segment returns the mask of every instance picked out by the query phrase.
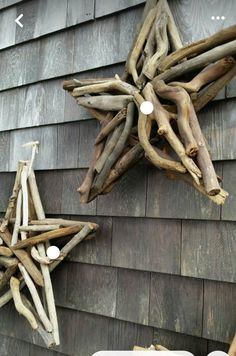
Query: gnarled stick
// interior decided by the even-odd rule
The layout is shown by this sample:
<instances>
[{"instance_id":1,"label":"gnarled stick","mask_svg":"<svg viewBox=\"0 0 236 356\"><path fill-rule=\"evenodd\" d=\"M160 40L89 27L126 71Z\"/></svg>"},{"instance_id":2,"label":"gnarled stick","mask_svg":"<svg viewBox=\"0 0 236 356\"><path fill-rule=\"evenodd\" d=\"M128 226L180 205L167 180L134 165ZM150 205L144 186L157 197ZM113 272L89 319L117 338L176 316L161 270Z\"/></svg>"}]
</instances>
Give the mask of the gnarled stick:
<instances>
[{"instance_id":1,"label":"gnarled stick","mask_svg":"<svg viewBox=\"0 0 236 356\"><path fill-rule=\"evenodd\" d=\"M233 57L225 57L216 63L208 67L203 70L190 81L186 83L182 82L173 82L169 83L169 85L174 86L179 86L183 88L189 93L198 92L202 87L211 82L221 77L232 68L235 63L235 61Z\"/></svg>"},{"instance_id":2,"label":"gnarled stick","mask_svg":"<svg viewBox=\"0 0 236 356\"><path fill-rule=\"evenodd\" d=\"M9 281L12 276L13 276L16 271L18 267L18 261L16 264L11 266L7 268L3 275L0 279L0 290L2 290Z\"/></svg>"},{"instance_id":3,"label":"gnarled stick","mask_svg":"<svg viewBox=\"0 0 236 356\"><path fill-rule=\"evenodd\" d=\"M95 144L97 144L101 142L104 138L108 136L109 133L115 129L125 118L127 113L127 109L126 108L122 108L107 125L103 128L102 129L98 135L95 141Z\"/></svg>"},{"instance_id":4,"label":"gnarled stick","mask_svg":"<svg viewBox=\"0 0 236 356\"><path fill-rule=\"evenodd\" d=\"M63 81L63 89L69 91L73 91L74 88L81 87L96 84L106 83L107 82L112 81L115 79L111 77L109 78L101 78L87 79L83 79L79 80L77 79L67 80Z\"/></svg>"},{"instance_id":5,"label":"gnarled stick","mask_svg":"<svg viewBox=\"0 0 236 356\"><path fill-rule=\"evenodd\" d=\"M221 189L215 172L213 164L211 160L210 155L207 149L204 137L201 130L195 111L192 103L190 103L190 126L192 130L193 134L197 141L199 149L197 156L197 161L202 173L204 184L207 194L212 195L217 195Z\"/></svg>"},{"instance_id":6,"label":"gnarled stick","mask_svg":"<svg viewBox=\"0 0 236 356\"><path fill-rule=\"evenodd\" d=\"M31 255L34 260L41 264L45 264L47 265L51 263L51 261L47 256L45 257L40 256L40 255L36 247L34 245L31 249Z\"/></svg>"},{"instance_id":7,"label":"gnarled stick","mask_svg":"<svg viewBox=\"0 0 236 356\"><path fill-rule=\"evenodd\" d=\"M127 67L128 71L132 76L135 83L136 83L138 79L137 68L136 70L137 63L146 40L156 16L156 11L157 11L156 7L151 9L145 19L138 36L134 47L128 60Z\"/></svg>"},{"instance_id":8,"label":"gnarled stick","mask_svg":"<svg viewBox=\"0 0 236 356\"><path fill-rule=\"evenodd\" d=\"M168 4L167 0L163 0L163 5L165 10L168 15L168 22L167 26L168 30L168 35L170 42L172 50L173 51L175 51L181 49L183 46L182 41L181 39L176 25L172 14Z\"/></svg>"},{"instance_id":9,"label":"gnarled stick","mask_svg":"<svg viewBox=\"0 0 236 356\"><path fill-rule=\"evenodd\" d=\"M118 111L127 106L129 102L133 101L133 96L131 95L118 95L114 96L108 95L99 95L101 96L80 97L77 98L77 102L81 105L88 108L93 108L101 110L110 111Z\"/></svg>"},{"instance_id":10,"label":"gnarled stick","mask_svg":"<svg viewBox=\"0 0 236 356\"><path fill-rule=\"evenodd\" d=\"M47 316L44 309L38 293L36 288L32 280L24 267L20 262L19 264L19 268L32 297L34 304L40 319L42 322L45 328L48 332L52 332L52 325Z\"/></svg>"},{"instance_id":11,"label":"gnarled stick","mask_svg":"<svg viewBox=\"0 0 236 356\"><path fill-rule=\"evenodd\" d=\"M193 157L197 154L198 150L198 146L191 129L189 123L190 102L190 98L187 92L183 88L176 86L172 87L167 85L162 81L156 82L155 89L156 93L163 98L168 99L174 101L177 106L178 116L177 123L180 135L184 143L185 148L187 156Z\"/></svg>"},{"instance_id":12,"label":"gnarled stick","mask_svg":"<svg viewBox=\"0 0 236 356\"><path fill-rule=\"evenodd\" d=\"M18 239L19 227L21 223L22 199L22 189L20 189L18 194L16 206L16 215L15 222L13 230L12 238L11 243L12 246L16 243Z\"/></svg>"},{"instance_id":13,"label":"gnarled stick","mask_svg":"<svg viewBox=\"0 0 236 356\"><path fill-rule=\"evenodd\" d=\"M203 184L197 185L189 174L180 174L176 172L174 172L166 171L165 174L167 177L168 178L174 180L179 180L184 182L193 187L198 191L209 198L211 200L218 205L223 205L228 195L228 194L225 190L221 189L219 193L216 195L212 196L208 195Z\"/></svg>"},{"instance_id":14,"label":"gnarled stick","mask_svg":"<svg viewBox=\"0 0 236 356\"><path fill-rule=\"evenodd\" d=\"M55 230L60 228L61 227L58 223L58 225L43 225L37 226L39 225L34 225L20 226L19 229L20 231L33 232L45 232Z\"/></svg>"},{"instance_id":15,"label":"gnarled stick","mask_svg":"<svg viewBox=\"0 0 236 356\"><path fill-rule=\"evenodd\" d=\"M28 189L27 185L28 171L28 165L25 165L22 170L21 178L22 202L22 221L23 225L27 225L28 223L29 218L28 203ZM24 240L27 238L27 233L23 231L21 231L21 239Z\"/></svg>"},{"instance_id":16,"label":"gnarled stick","mask_svg":"<svg viewBox=\"0 0 236 356\"><path fill-rule=\"evenodd\" d=\"M1 237L5 243L11 250L24 266L35 282L38 285L43 287L44 285L43 278L41 273L33 262L32 260L26 251L22 250L13 250L13 248L11 245L11 235L7 228L6 227L5 232L1 233L0 231L0 235Z\"/></svg>"},{"instance_id":17,"label":"gnarled stick","mask_svg":"<svg viewBox=\"0 0 236 356\"><path fill-rule=\"evenodd\" d=\"M236 356L236 334L235 334L234 338L231 344L228 352L228 356Z\"/></svg>"},{"instance_id":18,"label":"gnarled stick","mask_svg":"<svg viewBox=\"0 0 236 356\"><path fill-rule=\"evenodd\" d=\"M100 173L103 168L105 164L107 159L113 151L117 143L124 128L125 123L123 123L116 127L111 136L109 140L107 140L104 150L94 166L94 170L98 173Z\"/></svg>"},{"instance_id":19,"label":"gnarled stick","mask_svg":"<svg viewBox=\"0 0 236 356\"><path fill-rule=\"evenodd\" d=\"M168 113L162 106L157 97L151 84L149 82L145 87L143 91L145 98L153 103L154 107L154 111L155 119L158 125L158 134L164 136L182 161L183 165L189 172L192 176L198 185L199 183L199 179L202 175L201 172L192 159L187 156L185 149L183 145L178 138L172 128L169 121L170 117ZM171 166L173 167L173 162L171 162ZM176 170L175 168L170 170ZM183 168L182 171L183 174Z\"/></svg>"},{"instance_id":20,"label":"gnarled stick","mask_svg":"<svg viewBox=\"0 0 236 356\"><path fill-rule=\"evenodd\" d=\"M220 59L227 56L231 56L236 54L236 40L229 42L222 45L214 48L206 52L186 61L175 66L158 75L152 80L152 84L155 85L155 82L159 80L164 80L165 82L169 82L175 79L180 76L195 70L200 69L204 67L213 62L215 62Z\"/></svg>"},{"instance_id":21,"label":"gnarled stick","mask_svg":"<svg viewBox=\"0 0 236 356\"><path fill-rule=\"evenodd\" d=\"M19 262L17 258L12 257L0 256L0 266L2 266L6 268L7 268L17 265L18 263Z\"/></svg>"},{"instance_id":22,"label":"gnarled stick","mask_svg":"<svg viewBox=\"0 0 236 356\"><path fill-rule=\"evenodd\" d=\"M0 246L0 256L10 257L14 254L13 253L9 248L4 246Z\"/></svg>"},{"instance_id":23,"label":"gnarled stick","mask_svg":"<svg viewBox=\"0 0 236 356\"><path fill-rule=\"evenodd\" d=\"M171 67L180 61L181 59L190 57L192 55L196 56L197 55L211 49L224 43L236 39L236 25L227 28L220 31L209 37L190 44L183 47L168 55L159 66L159 71L163 72Z\"/></svg>"},{"instance_id":24,"label":"gnarled stick","mask_svg":"<svg viewBox=\"0 0 236 356\"><path fill-rule=\"evenodd\" d=\"M18 194L21 186L21 174L23 167L25 164L25 162L21 162L21 160L18 164L18 166L15 180L11 197L10 196L9 201L7 209L3 220L0 226L0 231L3 233L8 225L8 222L11 217L13 212L15 208L16 203Z\"/></svg>"},{"instance_id":25,"label":"gnarled stick","mask_svg":"<svg viewBox=\"0 0 236 356\"><path fill-rule=\"evenodd\" d=\"M35 330L38 328L38 324L32 312L27 308L25 306L22 301L20 293L20 282L17 278L13 277L11 277L10 281L10 285L13 298L16 310L27 319L33 329Z\"/></svg>"},{"instance_id":26,"label":"gnarled stick","mask_svg":"<svg viewBox=\"0 0 236 356\"><path fill-rule=\"evenodd\" d=\"M127 140L131 130L133 124L134 114L134 104L133 102L128 104L127 111L126 121L122 132L119 139L116 144L113 151L108 157L104 166L100 173L97 176L94 184L92 188L91 193L93 194L100 190L102 187L106 179L107 178L112 167L115 163L124 149Z\"/></svg>"},{"instance_id":27,"label":"gnarled stick","mask_svg":"<svg viewBox=\"0 0 236 356\"><path fill-rule=\"evenodd\" d=\"M195 101L193 101L193 104L196 112L200 111L209 102L214 98L215 98L219 91L229 83L236 74L236 63L229 71L209 86L208 85L207 90L204 89L203 91L199 93L199 95Z\"/></svg>"},{"instance_id":28,"label":"gnarled stick","mask_svg":"<svg viewBox=\"0 0 236 356\"><path fill-rule=\"evenodd\" d=\"M121 81L123 80L117 79L113 79L113 81L110 81L102 83L90 85L85 86L76 88L72 91L72 95L73 97L77 97L82 96L86 94L93 94L105 92L116 91L120 92L125 94L132 95L137 91L137 88L128 83Z\"/></svg>"}]
</instances>

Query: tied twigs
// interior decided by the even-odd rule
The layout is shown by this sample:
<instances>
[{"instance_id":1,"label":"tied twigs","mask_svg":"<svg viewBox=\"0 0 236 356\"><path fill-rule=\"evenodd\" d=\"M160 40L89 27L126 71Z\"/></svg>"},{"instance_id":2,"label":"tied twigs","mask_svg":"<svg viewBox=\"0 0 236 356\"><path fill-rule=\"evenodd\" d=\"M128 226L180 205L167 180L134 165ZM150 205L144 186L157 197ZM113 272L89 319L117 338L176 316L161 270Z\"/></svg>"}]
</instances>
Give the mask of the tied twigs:
<instances>
[{"instance_id":1,"label":"tied twigs","mask_svg":"<svg viewBox=\"0 0 236 356\"><path fill-rule=\"evenodd\" d=\"M223 87L227 85L236 74L236 66L234 56L236 52L236 24L200 41L184 46L168 4L168 0L147 0L142 17L129 53L122 76L115 75L114 78L101 78L65 81L63 87L101 123L101 129L95 141L93 158L84 180L78 189L81 203L88 203L94 199L100 194L106 194L113 190L122 175L143 158L147 159L158 168L167 172L171 172L173 176L189 184L202 194L217 204L223 204L228 194L220 187L220 183L211 160L209 147L202 131L196 114L213 99ZM141 111L140 106L145 100L153 103L153 111L147 114Z\"/></svg>"},{"instance_id":2,"label":"tied twigs","mask_svg":"<svg viewBox=\"0 0 236 356\"><path fill-rule=\"evenodd\" d=\"M1 222L0 239L1 237L0 256L0 292L5 291L5 294L0 295L0 308L13 298L16 309L19 313L27 319L33 329L39 333L48 347L60 344L59 328L53 290L50 273L61 263L72 249L83 240L87 238L91 238L92 234L98 227L96 224L88 222L80 222L61 219L47 219L45 215L39 192L33 167L35 156L38 150L38 141L26 143L25 147L32 147L31 157L30 161L23 161L19 163L12 195L4 218ZM47 253L47 248L50 240L60 238L65 238L66 242L59 252L59 256L54 257ZM32 300L32 304L20 291L25 286L27 286ZM43 288L39 294L38 287ZM6 291L8 285L10 289Z\"/></svg>"}]
</instances>

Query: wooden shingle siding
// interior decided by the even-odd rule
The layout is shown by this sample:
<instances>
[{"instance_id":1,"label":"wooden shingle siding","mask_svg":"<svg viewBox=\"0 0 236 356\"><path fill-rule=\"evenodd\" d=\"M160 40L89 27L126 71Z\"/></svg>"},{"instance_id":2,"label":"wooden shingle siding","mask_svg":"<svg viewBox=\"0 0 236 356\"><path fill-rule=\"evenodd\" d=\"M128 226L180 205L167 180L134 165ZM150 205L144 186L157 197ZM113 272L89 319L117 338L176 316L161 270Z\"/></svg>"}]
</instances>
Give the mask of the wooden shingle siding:
<instances>
[{"instance_id":1,"label":"wooden shingle siding","mask_svg":"<svg viewBox=\"0 0 236 356\"><path fill-rule=\"evenodd\" d=\"M235 265L236 245L236 222L198 221L185 220L182 224L182 242L181 265L181 275L185 275L199 278L203 278L222 281L236 282L236 269Z\"/></svg>"},{"instance_id":2,"label":"wooden shingle siding","mask_svg":"<svg viewBox=\"0 0 236 356\"><path fill-rule=\"evenodd\" d=\"M235 175L236 167L236 163L235 161L233 162L224 162L223 167L223 176L228 178L224 180L224 189L225 189L229 192L229 196L227 201L225 205L222 208L222 219L225 220L229 220L236 221L236 173Z\"/></svg>"},{"instance_id":3,"label":"wooden shingle siding","mask_svg":"<svg viewBox=\"0 0 236 356\"><path fill-rule=\"evenodd\" d=\"M0 9L2 9L8 7L12 5L14 5L21 2L22 1L24 0L1 0L0 5Z\"/></svg>"},{"instance_id":4,"label":"wooden shingle siding","mask_svg":"<svg viewBox=\"0 0 236 356\"><path fill-rule=\"evenodd\" d=\"M97 18L113 13L118 12L121 10L141 4L145 2L145 0L119 0L115 1L105 0L96 0L95 5L95 17Z\"/></svg>"},{"instance_id":5,"label":"wooden shingle siding","mask_svg":"<svg viewBox=\"0 0 236 356\"><path fill-rule=\"evenodd\" d=\"M180 253L181 231L181 225L180 221L175 221L155 219L135 218L113 218L113 232L112 255L112 265L120 267L150 271L178 274L180 273Z\"/></svg>"}]
</instances>

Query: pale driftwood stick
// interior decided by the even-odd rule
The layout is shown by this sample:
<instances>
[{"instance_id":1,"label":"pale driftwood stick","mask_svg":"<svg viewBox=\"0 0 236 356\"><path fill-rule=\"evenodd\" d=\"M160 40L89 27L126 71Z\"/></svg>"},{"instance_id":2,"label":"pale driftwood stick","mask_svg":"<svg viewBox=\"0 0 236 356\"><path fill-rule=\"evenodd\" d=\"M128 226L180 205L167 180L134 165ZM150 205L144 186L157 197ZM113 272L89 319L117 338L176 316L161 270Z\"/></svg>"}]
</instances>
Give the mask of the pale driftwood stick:
<instances>
[{"instance_id":1,"label":"pale driftwood stick","mask_svg":"<svg viewBox=\"0 0 236 356\"><path fill-rule=\"evenodd\" d=\"M231 56L236 54L236 40L229 42L220 46L214 48L206 52L186 61L175 66L158 75L152 80L152 84L155 85L156 81L160 80L164 80L165 82L169 82L179 77L180 76L195 70L201 69L209 64L227 56Z\"/></svg>"},{"instance_id":2,"label":"pale driftwood stick","mask_svg":"<svg viewBox=\"0 0 236 356\"><path fill-rule=\"evenodd\" d=\"M124 108L120 110L114 117L99 133L95 141L95 144L97 144L101 142L104 138L108 136L110 132L114 130L125 118L127 113L127 109L125 108Z\"/></svg>"},{"instance_id":3,"label":"pale driftwood stick","mask_svg":"<svg viewBox=\"0 0 236 356\"><path fill-rule=\"evenodd\" d=\"M28 189L27 185L28 169L28 165L25 165L22 170L21 177L21 181L22 199L22 221L23 225L27 225L28 223L29 218L28 203ZM27 233L21 231L21 239L24 240L27 238Z\"/></svg>"},{"instance_id":4,"label":"pale driftwood stick","mask_svg":"<svg viewBox=\"0 0 236 356\"><path fill-rule=\"evenodd\" d=\"M43 232L55 230L63 226L57 225L34 225L24 226L20 226L19 229L20 231L33 232Z\"/></svg>"},{"instance_id":5,"label":"pale driftwood stick","mask_svg":"<svg viewBox=\"0 0 236 356\"><path fill-rule=\"evenodd\" d=\"M124 149L127 140L130 134L131 129L133 124L135 106L133 102L128 104L127 110L127 114L125 124L122 132L115 146L113 151L108 157L101 171L97 176L93 186L91 190L91 194L93 194L100 190L109 174L112 167L116 162Z\"/></svg>"},{"instance_id":6,"label":"pale driftwood stick","mask_svg":"<svg viewBox=\"0 0 236 356\"><path fill-rule=\"evenodd\" d=\"M204 69L190 81L186 83L184 82L173 82L169 83L169 85L174 86L179 86L183 88L189 93L198 92L202 87L211 82L221 77L232 68L235 63L235 61L233 57L225 57L216 63L212 65L211 65Z\"/></svg>"},{"instance_id":7,"label":"pale driftwood stick","mask_svg":"<svg viewBox=\"0 0 236 356\"><path fill-rule=\"evenodd\" d=\"M36 247L34 245L31 249L31 255L34 260L41 264L45 264L47 265L51 263L51 261L48 257L44 257L40 256L40 255Z\"/></svg>"},{"instance_id":8,"label":"pale driftwood stick","mask_svg":"<svg viewBox=\"0 0 236 356\"><path fill-rule=\"evenodd\" d=\"M235 333L234 338L231 344L228 352L228 356L236 356L236 335Z\"/></svg>"},{"instance_id":9,"label":"pale driftwood stick","mask_svg":"<svg viewBox=\"0 0 236 356\"><path fill-rule=\"evenodd\" d=\"M15 255L21 262L24 266L35 282L38 285L43 287L44 285L43 278L41 273L38 269L33 262L31 258L26 251L22 250L13 250L13 248L11 245L11 235L7 228L6 227L5 232L0 232L0 235L3 240L8 247L12 250ZM26 241L28 240L23 240Z\"/></svg>"},{"instance_id":10,"label":"pale driftwood stick","mask_svg":"<svg viewBox=\"0 0 236 356\"><path fill-rule=\"evenodd\" d=\"M26 143L21 146L24 147L31 147L32 149L31 154L31 158L28 165L27 178L30 175L33 165L35 158L35 157L38 152L39 141L33 141Z\"/></svg>"},{"instance_id":11,"label":"pale driftwood stick","mask_svg":"<svg viewBox=\"0 0 236 356\"><path fill-rule=\"evenodd\" d=\"M0 237L0 247L3 243L3 241Z\"/></svg>"},{"instance_id":12,"label":"pale driftwood stick","mask_svg":"<svg viewBox=\"0 0 236 356\"><path fill-rule=\"evenodd\" d=\"M149 13L156 5L158 0L147 0L144 8L141 20L138 24L137 27L135 36L130 50L127 58L124 71L122 75L122 80L127 80L127 79L129 75L129 71L128 69L130 57L136 44L137 40L140 35L141 30L142 32L142 27L146 18ZM141 55L139 60L137 63L137 69L141 64L142 66L142 60L143 56Z\"/></svg>"},{"instance_id":13,"label":"pale driftwood stick","mask_svg":"<svg viewBox=\"0 0 236 356\"><path fill-rule=\"evenodd\" d=\"M16 271L18 267L18 261L16 264L7 268L2 277L0 277L0 290L1 290L6 286L10 279L14 274Z\"/></svg>"},{"instance_id":14,"label":"pale driftwood stick","mask_svg":"<svg viewBox=\"0 0 236 356\"><path fill-rule=\"evenodd\" d=\"M227 28L220 31L209 37L190 44L183 47L167 56L159 66L159 71L163 72L171 67L177 63L182 59L193 55L195 56L200 54L222 44L235 39L236 37L236 25Z\"/></svg>"},{"instance_id":15,"label":"pale driftwood stick","mask_svg":"<svg viewBox=\"0 0 236 356\"><path fill-rule=\"evenodd\" d=\"M6 268L8 268L14 266L19 262L17 258L12 257L0 256L0 265Z\"/></svg>"},{"instance_id":16,"label":"pale driftwood stick","mask_svg":"<svg viewBox=\"0 0 236 356\"><path fill-rule=\"evenodd\" d=\"M18 165L17 171L12 193L11 198L10 196L9 201L7 209L3 220L2 221L0 228L0 232L4 232L8 224L9 219L10 219L15 208L16 203L19 190L21 186L21 174L23 167L25 164L25 162L19 162Z\"/></svg>"},{"instance_id":17,"label":"pale driftwood stick","mask_svg":"<svg viewBox=\"0 0 236 356\"><path fill-rule=\"evenodd\" d=\"M187 156L193 157L197 155L198 149L198 145L193 135L189 122L190 102L191 100L188 94L182 87L176 86L170 86L166 85L163 81L156 82L155 90L158 95L163 98L168 99L172 101L176 104L178 116L177 123L180 135L184 144Z\"/></svg>"},{"instance_id":18,"label":"pale driftwood stick","mask_svg":"<svg viewBox=\"0 0 236 356\"><path fill-rule=\"evenodd\" d=\"M155 351L155 346L153 345L149 345L151 346L147 348L145 347L135 346L133 347L133 351Z\"/></svg>"},{"instance_id":19,"label":"pale driftwood stick","mask_svg":"<svg viewBox=\"0 0 236 356\"><path fill-rule=\"evenodd\" d=\"M50 272L54 270L68 254L72 249L84 239L91 233L95 230L94 224L86 224L82 229L82 230L72 237L72 239L61 249L60 258L60 259L53 261L49 266L49 268Z\"/></svg>"},{"instance_id":20,"label":"pale driftwood stick","mask_svg":"<svg viewBox=\"0 0 236 356\"><path fill-rule=\"evenodd\" d=\"M20 282L17 278L13 277L11 277L10 281L10 285L16 310L27 319L27 320L35 331L38 327L38 324L32 312L27 308L25 306L22 301L20 293Z\"/></svg>"},{"instance_id":21,"label":"pale driftwood stick","mask_svg":"<svg viewBox=\"0 0 236 356\"><path fill-rule=\"evenodd\" d=\"M17 242L18 238L19 231L19 227L21 223L22 205L22 189L20 189L18 194L16 206L16 215L15 222L13 230L12 238L11 243L11 245L13 245Z\"/></svg>"},{"instance_id":22,"label":"pale driftwood stick","mask_svg":"<svg viewBox=\"0 0 236 356\"><path fill-rule=\"evenodd\" d=\"M21 296L23 302L26 307L31 311L35 318L37 322L38 326L39 327L35 330L42 338L47 347L47 348L51 348L56 345L54 340L53 335L51 332L47 332L44 328L39 319L35 309L29 299L22 293Z\"/></svg>"},{"instance_id":23,"label":"pale driftwood stick","mask_svg":"<svg viewBox=\"0 0 236 356\"><path fill-rule=\"evenodd\" d=\"M103 78L85 79L80 80L76 79L68 80L63 81L63 89L69 91L73 91L74 88L81 87L89 85L105 83L111 81L115 79L111 77L112 78Z\"/></svg>"},{"instance_id":24,"label":"pale driftwood stick","mask_svg":"<svg viewBox=\"0 0 236 356\"><path fill-rule=\"evenodd\" d=\"M72 96L74 97L78 97L82 96L86 94L92 94L105 93L113 91L117 91L123 93L123 94L132 95L137 91L137 88L119 79L113 79L113 81L110 81L98 84L89 85L77 88L75 88L72 92Z\"/></svg>"},{"instance_id":25,"label":"pale driftwood stick","mask_svg":"<svg viewBox=\"0 0 236 356\"><path fill-rule=\"evenodd\" d=\"M108 95L102 95L98 96L82 97L77 98L77 102L81 105L88 108L93 108L101 110L110 111L118 111L127 106L129 102L133 101L133 96L131 95L118 95L114 96Z\"/></svg>"},{"instance_id":26,"label":"pale driftwood stick","mask_svg":"<svg viewBox=\"0 0 236 356\"><path fill-rule=\"evenodd\" d=\"M156 36L157 48L156 52L151 58L145 65L143 69L143 72L147 78L152 79L153 79L155 75L159 64L167 54L168 52L169 44L167 34L167 21L168 19L166 13L162 13L156 24Z\"/></svg>"},{"instance_id":27,"label":"pale driftwood stick","mask_svg":"<svg viewBox=\"0 0 236 356\"><path fill-rule=\"evenodd\" d=\"M94 223L89 222L85 222L74 220L69 220L58 218L60 219L49 218L45 218L47 219L37 220L33 220L29 222L29 225L44 225L49 224L49 225L58 223L60 226L67 227L77 225L81 225L81 230L84 225L92 225L95 230L98 228L98 225Z\"/></svg>"},{"instance_id":28,"label":"pale driftwood stick","mask_svg":"<svg viewBox=\"0 0 236 356\"><path fill-rule=\"evenodd\" d=\"M33 301L37 312L39 317L45 328L48 332L52 332L52 325L46 314L42 304L37 290L31 278L24 267L20 262L19 264L19 268L21 272L27 286L29 290Z\"/></svg>"},{"instance_id":29,"label":"pale driftwood stick","mask_svg":"<svg viewBox=\"0 0 236 356\"><path fill-rule=\"evenodd\" d=\"M9 248L4 246L0 246L0 254L1 256L10 257L14 254L13 253Z\"/></svg>"},{"instance_id":30,"label":"pale driftwood stick","mask_svg":"<svg viewBox=\"0 0 236 356\"><path fill-rule=\"evenodd\" d=\"M166 171L165 174L167 177L168 178L174 180L179 180L184 182L193 187L198 191L209 198L211 200L218 205L223 205L225 201L228 196L228 194L225 190L221 189L219 193L217 195L213 196L208 195L203 184L197 185L189 174L180 174L176 172L174 172Z\"/></svg>"},{"instance_id":31,"label":"pale driftwood stick","mask_svg":"<svg viewBox=\"0 0 236 356\"><path fill-rule=\"evenodd\" d=\"M91 115L95 118L101 123L105 121L109 122L109 120L107 120L107 113L106 113L103 111L98 110L91 108L86 108Z\"/></svg>"},{"instance_id":32,"label":"pale driftwood stick","mask_svg":"<svg viewBox=\"0 0 236 356\"><path fill-rule=\"evenodd\" d=\"M182 40L181 39L176 25L172 14L168 4L167 0L163 0L163 5L165 10L168 15L168 26L167 24L168 31L168 35L171 45L172 51L175 51L181 49L183 46Z\"/></svg>"},{"instance_id":33,"label":"pale driftwood stick","mask_svg":"<svg viewBox=\"0 0 236 356\"><path fill-rule=\"evenodd\" d=\"M35 174L33 170L34 169L32 169L28 178L29 184L29 186L33 202L36 213L37 216L39 220L45 219L45 215L44 211L40 197L37 186ZM23 224L26 225L28 225L28 221L27 224Z\"/></svg>"},{"instance_id":34,"label":"pale driftwood stick","mask_svg":"<svg viewBox=\"0 0 236 356\"><path fill-rule=\"evenodd\" d=\"M185 149L183 145L173 130L170 124L170 117L168 113L162 106L157 97L151 84L152 83L148 83L145 87L143 91L146 100L150 100L154 105L154 109L155 119L158 125L158 134L162 136L163 135L169 143L181 160L183 165L179 166L178 171L176 168L176 164L174 165L172 161L169 162L170 170L173 170L184 173L183 166L187 169L192 176L198 185L200 176L201 178L201 173L199 169L192 159L186 155ZM165 164L162 168L168 169ZM177 161L178 165L181 164ZM166 163L166 160L163 162Z\"/></svg>"},{"instance_id":35,"label":"pale driftwood stick","mask_svg":"<svg viewBox=\"0 0 236 356\"><path fill-rule=\"evenodd\" d=\"M116 127L111 136L110 139L107 140L105 147L101 155L97 161L94 166L94 170L98 173L100 173L102 170L108 158L113 151L117 143L124 128L125 123L121 123L120 125Z\"/></svg>"},{"instance_id":36,"label":"pale driftwood stick","mask_svg":"<svg viewBox=\"0 0 236 356\"><path fill-rule=\"evenodd\" d=\"M29 246L33 246L42 242L60 237L68 236L78 232L82 229L82 225L77 224L72 226L59 229L43 233L36 236L30 237L25 240L20 241L11 248L15 251L14 252L15 254L18 249L22 249L25 248Z\"/></svg>"},{"instance_id":37,"label":"pale driftwood stick","mask_svg":"<svg viewBox=\"0 0 236 356\"><path fill-rule=\"evenodd\" d=\"M190 103L190 126L192 130L193 134L197 141L199 148L197 156L197 162L201 170L205 188L208 195L217 195L221 189L216 175L215 170L205 143L205 140L203 135L192 103Z\"/></svg>"},{"instance_id":38,"label":"pale driftwood stick","mask_svg":"<svg viewBox=\"0 0 236 356\"><path fill-rule=\"evenodd\" d=\"M215 98L219 91L229 83L236 74L236 63L228 72L218 79L207 88L207 90L203 90L203 91L199 93L199 95L195 101L193 101L193 104L196 112L200 111L209 102L214 98Z\"/></svg>"}]
</instances>

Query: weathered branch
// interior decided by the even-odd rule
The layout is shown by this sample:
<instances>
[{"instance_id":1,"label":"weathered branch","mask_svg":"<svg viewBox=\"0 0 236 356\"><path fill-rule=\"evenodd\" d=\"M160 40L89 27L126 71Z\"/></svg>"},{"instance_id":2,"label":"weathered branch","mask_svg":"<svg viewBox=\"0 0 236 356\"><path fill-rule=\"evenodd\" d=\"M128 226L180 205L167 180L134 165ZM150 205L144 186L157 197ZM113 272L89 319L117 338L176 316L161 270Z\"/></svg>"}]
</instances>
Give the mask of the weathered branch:
<instances>
[{"instance_id":1,"label":"weathered branch","mask_svg":"<svg viewBox=\"0 0 236 356\"><path fill-rule=\"evenodd\" d=\"M236 334L235 334L234 338L231 344L228 352L228 356L236 356Z\"/></svg>"},{"instance_id":2,"label":"weathered branch","mask_svg":"<svg viewBox=\"0 0 236 356\"><path fill-rule=\"evenodd\" d=\"M126 108L122 108L107 125L103 128L102 128L95 141L95 144L97 144L101 142L104 138L108 136L110 132L114 130L125 118L127 113L127 109Z\"/></svg>"},{"instance_id":3,"label":"weathered branch","mask_svg":"<svg viewBox=\"0 0 236 356\"><path fill-rule=\"evenodd\" d=\"M156 76L152 81L152 84L155 86L156 81L160 80L164 80L165 82L169 82L175 79L180 76L195 70L201 69L209 64L227 56L231 56L236 54L236 40L223 44L195 57L177 65Z\"/></svg>"},{"instance_id":4,"label":"weathered branch","mask_svg":"<svg viewBox=\"0 0 236 356\"><path fill-rule=\"evenodd\" d=\"M12 238L11 243L12 246L17 242L18 238L19 231L19 227L21 223L22 205L22 189L20 189L18 194L16 206L16 215L15 222L13 230Z\"/></svg>"},{"instance_id":5,"label":"weathered branch","mask_svg":"<svg viewBox=\"0 0 236 356\"><path fill-rule=\"evenodd\" d=\"M18 261L17 263L7 268L3 275L0 279L0 290L1 290L6 286L10 279L14 274L16 271L18 267Z\"/></svg>"},{"instance_id":6,"label":"weathered branch","mask_svg":"<svg viewBox=\"0 0 236 356\"><path fill-rule=\"evenodd\" d=\"M159 66L159 71L163 72L171 67L180 61L181 59L190 57L191 56L195 56L200 54L222 44L235 39L236 37L236 25L227 28L220 31L209 37L190 44L183 47L167 56Z\"/></svg>"},{"instance_id":7,"label":"weathered branch","mask_svg":"<svg viewBox=\"0 0 236 356\"><path fill-rule=\"evenodd\" d=\"M101 110L110 111L118 111L127 106L129 102L133 101L133 96L131 95L118 95L114 96L108 95L99 95L101 96L79 97L77 98L77 102L81 105L88 108L93 108Z\"/></svg>"},{"instance_id":8,"label":"weathered branch","mask_svg":"<svg viewBox=\"0 0 236 356\"><path fill-rule=\"evenodd\" d=\"M14 266L19 262L17 258L13 257L0 256L0 265L6 268L8 268Z\"/></svg>"},{"instance_id":9,"label":"weathered branch","mask_svg":"<svg viewBox=\"0 0 236 356\"><path fill-rule=\"evenodd\" d=\"M0 246L0 256L3 256L10 257L14 254L13 253L9 248L4 246Z\"/></svg>"},{"instance_id":10,"label":"weathered branch","mask_svg":"<svg viewBox=\"0 0 236 356\"><path fill-rule=\"evenodd\" d=\"M179 32L176 25L172 14L169 7L167 0L163 0L163 5L165 10L168 15L168 22L167 26L168 30L168 35L170 42L172 51L178 50L182 48L183 46L182 41L180 37Z\"/></svg>"}]
</instances>

